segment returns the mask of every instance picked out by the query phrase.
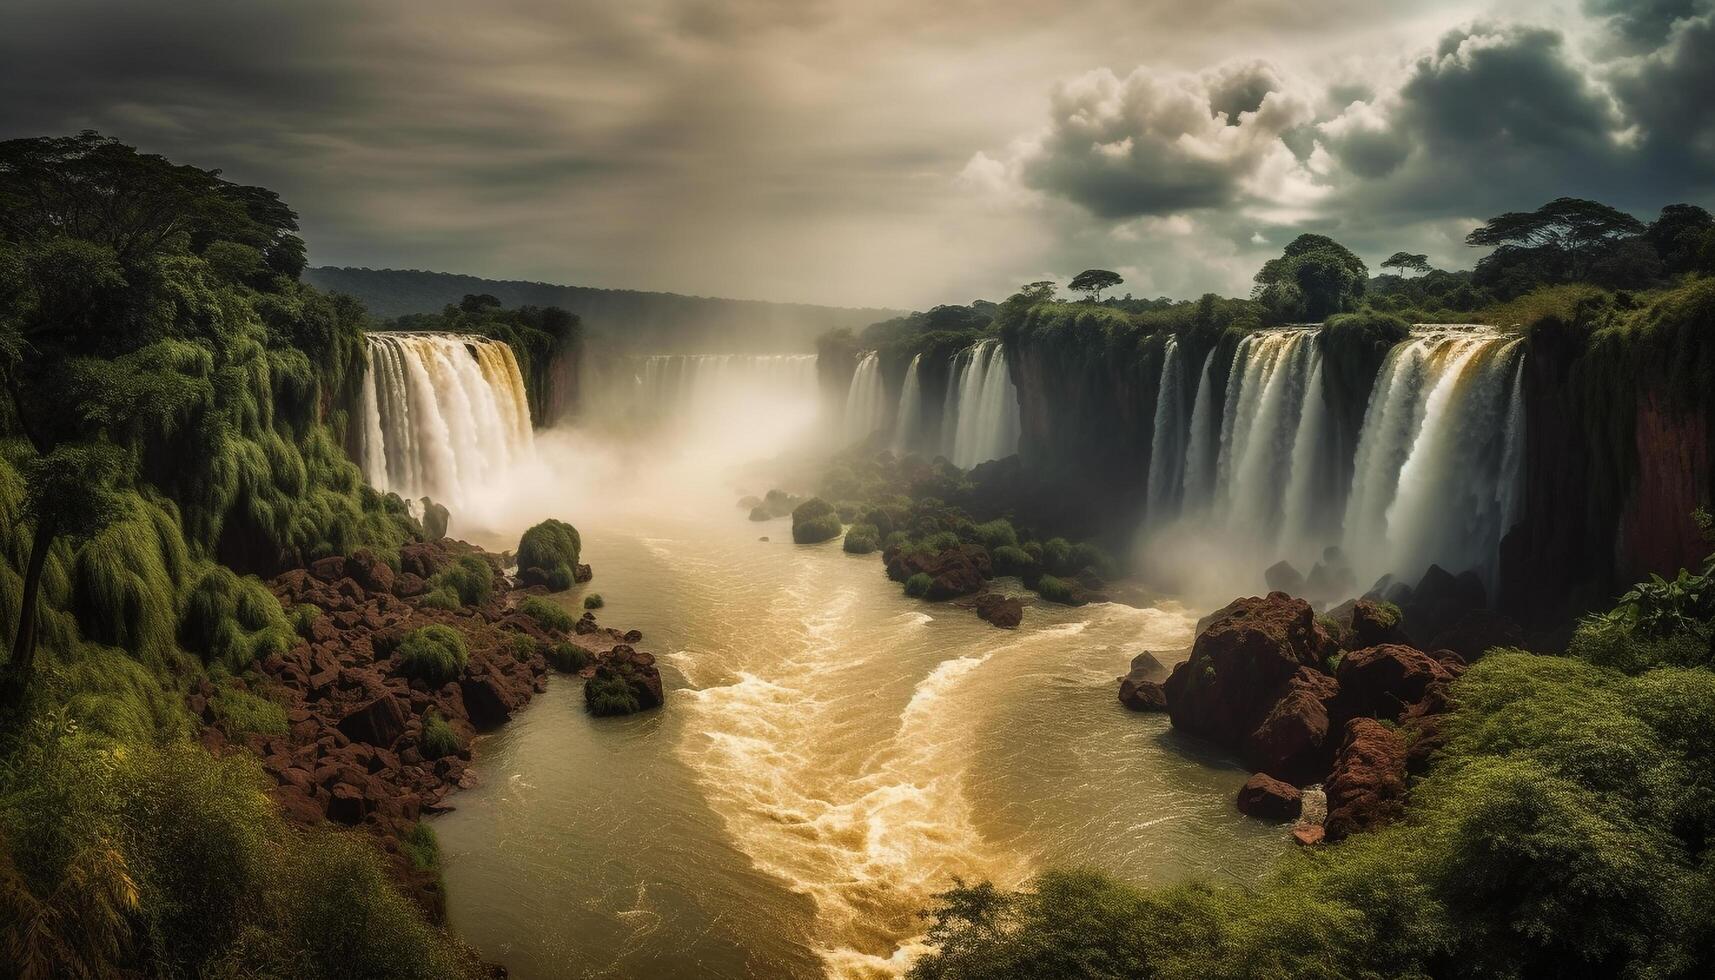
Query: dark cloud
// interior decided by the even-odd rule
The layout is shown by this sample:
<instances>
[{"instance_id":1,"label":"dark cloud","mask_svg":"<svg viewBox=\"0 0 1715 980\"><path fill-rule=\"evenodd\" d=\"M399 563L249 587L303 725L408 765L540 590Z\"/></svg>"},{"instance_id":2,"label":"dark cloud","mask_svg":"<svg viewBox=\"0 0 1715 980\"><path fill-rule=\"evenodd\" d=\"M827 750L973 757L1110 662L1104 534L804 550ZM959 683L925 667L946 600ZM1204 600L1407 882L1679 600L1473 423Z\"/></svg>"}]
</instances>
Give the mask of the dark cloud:
<instances>
[{"instance_id":1,"label":"dark cloud","mask_svg":"<svg viewBox=\"0 0 1715 980\"><path fill-rule=\"evenodd\" d=\"M1676 23L1707 13L1710 7L1710 0L1585 0L1584 10L1592 16L1605 21L1623 47L1635 50L1653 50L1667 40Z\"/></svg>"}]
</instances>

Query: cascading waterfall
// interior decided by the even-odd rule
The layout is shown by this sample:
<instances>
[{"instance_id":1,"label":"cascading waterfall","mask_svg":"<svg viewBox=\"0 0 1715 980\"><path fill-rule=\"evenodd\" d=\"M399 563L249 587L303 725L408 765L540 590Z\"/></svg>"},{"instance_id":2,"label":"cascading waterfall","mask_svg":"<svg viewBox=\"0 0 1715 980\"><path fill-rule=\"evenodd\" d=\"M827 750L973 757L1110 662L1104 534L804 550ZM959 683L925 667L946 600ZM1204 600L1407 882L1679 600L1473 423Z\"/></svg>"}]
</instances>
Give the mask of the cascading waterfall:
<instances>
[{"instance_id":1,"label":"cascading waterfall","mask_svg":"<svg viewBox=\"0 0 1715 980\"><path fill-rule=\"evenodd\" d=\"M357 456L367 480L378 489L397 492L408 498L424 496L455 506L464 505L511 467L532 455L533 442L527 396L517 362L507 344L485 338L447 334L384 332L369 334L360 407L363 419Z\"/></svg>"},{"instance_id":2,"label":"cascading waterfall","mask_svg":"<svg viewBox=\"0 0 1715 980\"><path fill-rule=\"evenodd\" d=\"M1164 347L1163 362L1156 401L1147 488L1147 513L1152 521L1166 520L1176 512L1187 463L1184 428L1181 410L1183 395L1183 371L1177 338L1169 337Z\"/></svg>"},{"instance_id":3,"label":"cascading waterfall","mask_svg":"<svg viewBox=\"0 0 1715 980\"><path fill-rule=\"evenodd\" d=\"M917 353L910 361L902 385L894 430L893 449L897 452L909 452L917 442L919 430L922 424L921 385L919 378L919 367L922 355Z\"/></svg>"},{"instance_id":4,"label":"cascading waterfall","mask_svg":"<svg viewBox=\"0 0 1715 980\"><path fill-rule=\"evenodd\" d=\"M847 443L860 442L885 426L887 409L878 353L872 350L863 356L856 367L848 392L844 418L844 437Z\"/></svg>"},{"instance_id":5,"label":"cascading waterfall","mask_svg":"<svg viewBox=\"0 0 1715 980\"><path fill-rule=\"evenodd\" d=\"M1355 472L1344 525L1344 545L1362 577L1389 572L1410 578L1434 563L1455 572L1473 568L1492 581L1501 537L1515 520L1523 453L1522 340L1490 328L1460 325L1424 329L1389 354L1373 390L1360 437Z\"/></svg>"},{"instance_id":6,"label":"cascading waterfall","mask_svg":"<svg viewBox=\"0 0 1715 980\"><path fill-rule=\"evenodd\" d=\"M1180 443L1177 417L1186 367L1174 341L1164 349L1147 488L1149 525L1159 529L1179 518L1176 527L1242 556L1244 564L1261 568L1285 558L1303 572L1325 557L1326 546L1337 543L1363 586L1387 572L1412 580L1433 563L1455 572L1471 569L1493 583L1501 536L1518 520L1524 451L1523 346L1517 337L1486 326L1422 326L1390 352L1370 394L1348 485L1343 478L1331 408L1326 402L1320 329L1298 327L1258 331L1243 338L1232 353L1224 398L1215 397L1213 352L1204 360Z\"/></svg>"},{"instance_id":7,"label":"cascading waterfall","mask_svg":"<svg viewBox=\"0 0 1715 980\"><path fill-rule=\"evenodd\" d=\"M1016 453L1020 430L1017 391L1010 378L1003 345L994 339L981 341L959 353L952 366L943 421L944 452L955 465L965 468Z\"/></svg>"}]
</instances>

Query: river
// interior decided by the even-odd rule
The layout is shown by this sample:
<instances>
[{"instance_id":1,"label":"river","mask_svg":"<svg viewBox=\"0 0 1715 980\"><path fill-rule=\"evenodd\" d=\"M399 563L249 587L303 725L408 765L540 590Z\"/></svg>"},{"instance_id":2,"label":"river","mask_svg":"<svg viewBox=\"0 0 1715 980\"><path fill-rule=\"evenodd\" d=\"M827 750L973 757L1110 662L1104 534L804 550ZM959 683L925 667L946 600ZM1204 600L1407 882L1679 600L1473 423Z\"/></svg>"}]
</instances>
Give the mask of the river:
<instances>
[{"instance_id":1,"label":"river","mask_svg":"<svg viewBox=\"0 0 1715 980\"><path fill-rule=\"evenodd\" d=\"M1115 679L1139 650L1175 650L1188 645L1197 612L1167 602L1158 608L1028 606L1021 630L999 631L965 609L907 599L874 556L847 556L837 543L793 545L788 519L755 524L735 505L736 483L691 490L691 480L611 463L522 477L506 516L465 535L493 548L515 547L517 531L552 512L580 526L595 581L557 598L575 609L590 590L604 596L603 624L643 630L643 647L661 658L667 707L628 719L593 719L584 712L579 682L560 677L510 724L474 743L479 786L451 797L455 811L433 819L443 847L451 924L468 943L518 977L888 977L904 970L926 925L919 912L956 877L1015 886L1045 866L1090 865L1139 883L1165 883L1188 875L1247 879L1260 873L1286 845L1281 828L1239 816L1232 801L1247 772L1172 731L1165 716L1132 714L1117 704ZM563 447L562 457L589 459L579 447Z\"/></svg>"}]
</instances>

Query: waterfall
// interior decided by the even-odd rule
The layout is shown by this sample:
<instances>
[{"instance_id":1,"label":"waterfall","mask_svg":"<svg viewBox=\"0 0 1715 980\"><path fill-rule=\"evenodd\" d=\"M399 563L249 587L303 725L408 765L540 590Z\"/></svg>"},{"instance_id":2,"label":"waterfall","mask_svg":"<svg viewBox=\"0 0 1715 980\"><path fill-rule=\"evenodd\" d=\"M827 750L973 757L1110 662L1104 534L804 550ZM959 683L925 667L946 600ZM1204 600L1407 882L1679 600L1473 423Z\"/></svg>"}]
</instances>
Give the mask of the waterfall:
<instances>
[{"instance_id":1,"label":"waterfall","mask_svg":"<svg viewBox=\"0 0 1715 980\"><path fill-rule=\"evenodd\" d=\"M1321 393L1311 387L1316 331L1307 329L1268 330L1249 335L1239 344L1228 385L1215 492L1219 515L1226 527L1271 546L1279 535L1282 506L1290 484L1296 438L1308 399L1320 401Z\"/></svg>"},{"instance_id":2,"label":"waterfall","mask_svg":"<svg viewBox=\"0 0 1715 980\"><path fill-rule=\"evenodd\" d=\"M893 446L894 450L901 453L910 451L917 442L921 423L921 390L919 376L920 354L916 354L910 362L903 381L896 418Z\"/></svg>"},{"instance_id":3,"label":"waterfall","mask_svg":"<svg viewBox=\"0 0 1715 980\"><path fill-rule=\"evenodd\" d=\"M949 412L943 416L943 437L946 454L955 465L966 468L1016 452L1020 429L1017 392L1010 378L1003 345L994 339L980 341L956 356L950 373L946 404Z\"/></svg>"},{"instance_id":4,"label":"waterfall","mask_svg":"<svg viewBox=\"0 0 1715 980\"><path fill-rule=\"evenodd\" d=\"M847 443L855 443L866 439L885 425L887 409L878 353L871 350L865 354L858 363L849 387L844 419L844 438Z\"/></svg>"},{"instance_id":5,"label":"waterfall","mask_svg":"<svg viewBox=\"0 0 1715 980\"><path fill-rule=\"evenodd\" d=\"M1205 507L1213 489L1218 417L1214 415L1211 373L1216 354L1212 350L1205 356L1196 391L1186 445L1183 490L1181 507L1200 511Z\"/></svg>"},{"instance_id":6,"label":"waterfall","mask_svg":"<svg viewBox=\"0 0 1715 980\"><path fill-rule=\"evenodd\" d=\"M426 495L453 506L464 504L508 469L534 453L527 396L517 363L508 345L485 338L447 334L384 332L368 334L365 371L359 409L363 416L358 457L366 479L379 490L391 490L409 498Z\"/></svg>"},{"instance_id":7,"label":"waterfall","mask_svg":"<svg viewBox=\"0 0 1715 980\"><path fill-rule=\"evenodd\" d=\"M1147 486L1146 513L1153 523L1170 518L1177 507L1187 464L1184 427L1182 423L1183 371L1176 337L1169 337L1165 345L1155 407Z\"/></svg>"},{"instance_id":8,"label":"waterfall","mask_svg":"<svg viewBox=\"0 0 1715 980\"><path fill-rule=\"evenodd\" d=\"M1514 521L1523 445L1522 340L1486 327L1458 325L1425 329L1391 352L1375 384L1360 438L1358 462L1344 528L1346 550L1364 577L1390 572L1410 580L1433 563L1455 572L1474 569L1492 579L1501 537Z\"/></svg>"}]
</instances>

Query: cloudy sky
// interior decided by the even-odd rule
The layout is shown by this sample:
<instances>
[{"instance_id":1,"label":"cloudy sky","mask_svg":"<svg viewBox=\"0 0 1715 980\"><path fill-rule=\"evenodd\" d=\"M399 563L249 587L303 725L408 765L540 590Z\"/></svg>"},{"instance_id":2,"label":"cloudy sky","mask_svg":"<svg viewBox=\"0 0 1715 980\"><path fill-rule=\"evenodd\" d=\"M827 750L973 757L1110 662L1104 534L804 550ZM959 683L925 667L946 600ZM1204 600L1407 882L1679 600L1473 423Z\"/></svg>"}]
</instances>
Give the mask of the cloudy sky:
<instances>
[{"instance_id":1,"label":"cloudy sky","mask_svg":"<svg viewBox=\"0 0 1715 980\"><path fill-rule=\"evenodd\" d=\"M97 129L146 148L276 189L301 213L312 261L770 299L911 307L1004 295L1019 283L1099 265L1120 270L1136 295L1244 292L1255 269L1300 230L1331 233L1374 262L1402 247L1454 268L1472 264L1462 236L1483 217L1565 195L1596 197L1648 217L1666 202L1715 203L1715 0L1511 0L1410 4L1355 0L940 0L495 0L481 4L451 0L5 0L0 43L0 137Z\"/></svg>"}]
</instances>

